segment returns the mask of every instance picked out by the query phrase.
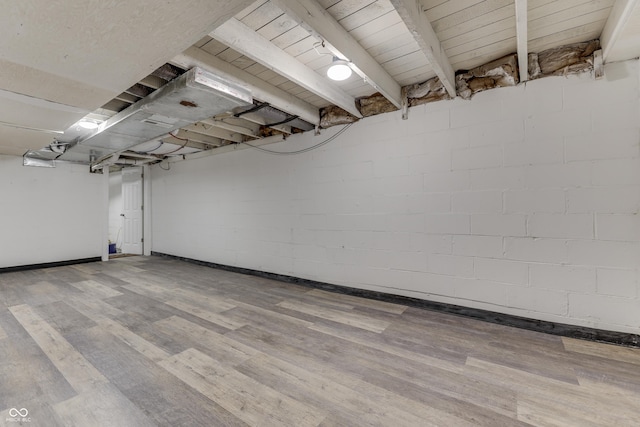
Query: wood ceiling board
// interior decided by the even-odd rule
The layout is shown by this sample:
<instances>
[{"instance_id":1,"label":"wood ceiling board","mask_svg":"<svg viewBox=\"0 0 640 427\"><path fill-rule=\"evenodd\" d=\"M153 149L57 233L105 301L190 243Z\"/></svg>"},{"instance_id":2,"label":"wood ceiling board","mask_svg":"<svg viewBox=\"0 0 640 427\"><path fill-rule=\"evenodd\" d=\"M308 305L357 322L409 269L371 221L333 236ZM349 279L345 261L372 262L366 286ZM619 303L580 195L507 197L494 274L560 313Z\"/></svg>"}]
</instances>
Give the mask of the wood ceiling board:
<instances>
[{"instance_id":1,"label":"wood ceiling board","mask_svg":"<svg viewBox=\"0 0 640 427\"><path fill-rule=\"evenodd\" d=\"M318 1L325 9L339 2L341 0L318 0Z\"/></svg>"},{"instance_id":2,"label":"wood ceiling board","mask_svg":"<svg viewBox=\"0 0 640 427\"><path fill-rule=\"evenodd\" d=\"M551 14L546 14L542 16L529 17L529 28L534 28L538 29L546 26L557 25L563 23L568 27L572 25L570 21L578 17L592 15L597 13L609 15L611 8L611 1L596 1L594 2L578 4L574 7L557 11Z\"/></svg>"},{"instance_id":3,"label":"wood ceiling board","mask_svg":"<svg viewBox=\"0 0 640 427\"><path fill-rule=\"evenodd\" d=\"M528 0L528 10L530 11L535 8L544 6L545 5L559 1L557 0ZM583 0L577 0L580 1L585 1Z\"/></svg>"},{"instance_id":4,"label":"wood ceiling board","mask_svg":"<svg viewBox=\"0 0 640 427\"><path fill-rule=\"evenodd\" d=\"M367 6L375 2L375 0L342 0L325 9L335 18L335 19L339 21L361 10Z\"/></svg>"},{"instance_id":5,"label":"wood ceiling board","mask_svg":"<svg viewBox=\"0 0 640 427\"><path fill-rule=\"evenodd\" d=\"M597 22L601 22L603 27L609 13L609 8L596 11L558 22L552 23L542 23L541 20L530 21L529 26L529 39L533 40L554 34L563 32L568 29L577 28Z\"/></svg>"},{"instance_id":6,"label":"wood ceiling board","mask_svg":"<svg viewBox=\"0 0 640 427\"><path fill-rule=\"evenodd\" d=\"M432 25L436 33L445 29L453 28L463 24L471 20L475 20L479 19L485 22L483 25L488 25L499 19L494 16L494 12L505 7L511 6L513 12L514 10L514 4L513 0L486 0L439 19L432 21ZM511 13L515 17L515 12ZM429 12L426 16L429 17Z\"/></svg>"},{"instance_id":7,"label":"wood ceiling board","mask_svg":"<svg viewBox=\"0 0 640 427\"><path fill-rule=\"evenodd\" d=\"M318 55L315 51L311 51L308 55L300 56L296 59L298 59L310 68L317 72L322 76L326 76L326 69L330 67L333 60L332 56L326 55ZM339 83L339 81L335 83Z\"/></svg>"},{"instance_id":8,"label":"wood ceiling board","mask_svg":"<svg viewBox=\"0 0 640 427\"><path fill-rule=\"evenodd\" d=\"M115 112L119 112L131 105L129 102L120 100L116 98L115 98L100 107L104 109Z\"/></svg>"},{"instance_id":9,"label":"wood ceiling board","mask_svg":"<svg viewBox=\"0 0 640 427\"><path fill-rule=\"evenodd\" d=\"M515 36L513 38L505 40L486 46L475 51L469 52L450 58L453 67L458 70L466 70L474 68L500 58L506 55L516 52L516 39Z\"/></svg>"},{"instance_id":10,"label":"wood ceiling board","mask_svg":"<svg viewBox=\"0 0 640 427\"><path fill-rule=\"evenodd\" d=\"M538 2L536 2L529 0L528 9L528 13L529 21L531 21L564 12L566 17L572 17L571 13L575 10L574 16L605 8L612 7L615 0L567 0L555 1L537 5Z\"/></svg>"},{"instance_id":11,"label":"wood ceiling board","mask_svg":"<svg viewBox=\"0 0 640 427\"><path fill-rule=\"evenodd\" d=\"M223 51L217 55L214 55L220 59L225 61L231 63L236 60L243 56L243 54L239 52L238 52L232 48L228 48Z\"/></svg>"},{"instance_id":12,"label":"wood ceiling board","mask_svg":"<svg viewBox=\"0 0 640 427\"><path fill-rule=\"evenodd\" d=\"M447 55L451 57L457 56L467 52L474 51L485 46L490 45L505 40L510 39L516 36L516 28L514 24L513 26L496 32L493 32L488 35L476 38L476 39L470 42L449 48L445 48Z\"/></svg>"},{"instance_id":13,"label":"wood ceiling board","mask_svg":"<svg viewBox=\"0 0 640 427\"><path fill-rule=\"evenodd\" d=\"M282 11L277 8L270 2L266 2L241 19L236 18L244 24L255 31L260 29L282 15Z\"/></svg>"},{"instance_id":14,"label":"wood ceiling board","mask_svg":"<svg viewBox=\"0 0 640 427\"><path fill-rule=\"evenodd\" d=\"M210 39L206 44L202 45L201 49L212 55L216 56L226 50L228 47L214 39L210 38L208 39ZM194 45L198 48L200 46Z\"/></svg>"},{"instance_id":15,"label":"wood ceiling board","mask_svg":"<svg viewBox=\"0 0 640 427\"><path fill-rule=\"evenodd\" d=\"M529 52L540 52L544 50L569 44L591 40L598 38L601 33L604 21L600 21L589 24L572 28L556 33L529 41Z\"/></svg>"},{"instance_id":16,"label":"wood ceiling board","mask_svg":"<svg viewBox=\"0 0 640 427\"><path fill-rule=\"evenodd\" d=\"M420 49L418 45L410 34L403 22L399 21L384 29L371 33L357 41L367 50L380 46L386 46L387 49L393 49L394 44L389 41L394 41L397 43L403 39L407 41L401 44L414 42L416 49Z\"/></svg>"},{"instance_id":17,"label":"wood ceiling board","mask_svg":"<svg viewBox=\"0 0 640 427\"><path fill-rule=\"evenodd\" d=\"M193 46L200 48L213 39L207 35L203 37L199 40L199 41L193 44Z\"/></svg>"},{"instance_id":18,"label":"wood ceiling board","mask_svg":"<svg viewBox=\"0 0 640 427\"><path fill-rule=\"evenodd\" d=\"M424 10L432 8L439 5L447 2L449 0L423 0L423 6Z\"/></svg>"},{"instance_id":19,"label":"wood ceiling board","mask_svg":"<svg viewBox=\"0 0 640 427\"><path fill-rule=\"evenodd\" d=\"M266 81L271 84L278 87L289 82L289 80L285 77L278 74L275 76L267 80Z\"/></svg>"},{"instance_id":20,"label":"wood ceiling board","mask_svg":"<svg viewBox=\"0 0 640 427\"><path fill-rule=\"evenodd\" d=\"M156 76L150 75L139 81L139 84L149 87L153 89L157 89L163 86L167 83L167 80L161 78Z\"/></svg>"},{"instance_id":21,"label":"wood ceiling board","mask_svg":"<svg viewBox=\"0 0 640 427\"><path fill-rule=\"evenodd\" d=\"M264 5L264 4L268 2L268 0L261 0L257 1L253 2L255 3L249 5L244 9L237 13L235 16L236 19L240 20L242 19Z\"/></svg>"},{"instance_id":22,"label":"wood ceiling board","mask_svg":"<svg viewBox=\"0 0 640 427\"><path fill-rule=\"evenodd\" d=\"M138 81L197 41L229 17L251 4L253 0L243 0L232 2L220 0L187 0L163 3L161 8L154 0L88 0L81 2L65 2L62 8L58 2L45 2L33 0L6 2L0 17L0 50L5 60L47 72L89 85L99 87L115 95ZM114 64L118 64L119 72L113 72Z\"/></svg>"},{"instance_id":23,"label":"wood ceiling board","mask_svg":"<svg viewBox=\"0 0 640 427\"><path fill-rule=\"evenodd\" d=\"M308 36L286 47L281 48L286 52L292 56L296 57L313 49L314 44L317 43L317 40L309 35ZM300 30L305 31L301 27ZM320 51L324 51L321 48Z\"/></svg>"},{"instance_id":24,"label":"wood ceiling board","mask_svg":"<svg viewBox=\"0 0 640 427\"><path fill-rule=\"evenodd\" d=\"M406 69L413 69L422 66L427 66L428 62L425 60L424 55L421 51L415 51L405 55L397 57L382 64L389 73L394 74L400 73Z\"/></svg>"},{"instance_id":25,"label":"wood ceiling board","mask_svg":"<svg viewBox=\"0 0 640 427\"><path fill-rule=\"evenodd\" d=\"M380 63L385 63L399 57L411 54L417 51L415 43L407 43L403 45L398 45L396 49L386 49L383 47L381 52L373 57ZM369 50L372 51L372 49Z\"/></svg>"},{"instance_id":26,"label":"wood ceiling board","mask_svg":"<svg viewBox=\"0 0 640 427\"><path fill-rule=\"evenodd\" d=\"M611 50L608 56L607 61L611 62L635 58L640 56L640 6L636 6L628 20L625 27L620 34L617 40Z\"/></svg>"},{"instance_id":27,"label":"wood ceiling board","mask_svg":"<svg viewBox=\"0 0 640 427\"><path fill-rule=\"evenodd\" d=\"M126 102L132 104L140 100L141 98L131 94L124 92L115 97L115 99Z\"/></svg>"},{"instance_id":28,"label":"wood ceiling board","mask_svg":"<svg viewBox=\"0 0 640 427\"><path fill-rule=\"evenodd\" d=\"M261 64L254 62L255 63L243 70L253 75L257 76L264 72L269 71L268 68L265 67Z\"/></svg>"},{"instance_id":29,"label":"wood ceiling board","mask_svg":"<svg viewBox=\"0 0 640 427\"><path fill-rule=\"evenodd\" d=\"M436 77L435 72L431 68L422 66L411 69L407 68L404 72L399 73L394 76L401 85L408 85L412 84L421 83L431 78Z\"/></svg>"},{"instance_id":30,"label":"wood ceiling board","mask_svg":"<svg viewBox=\"0 0 640 427\"><path fill-rule=\"evenodd\" d=\"M480 39L491 36L496 33L511 29L515 35L516 25L514 17L510 17L465 33L442 42L442 46L446 49L449 49L468 44L473 43Z\"/></svg>"},{"instance_id":31,"label":"wood ceiling board","mask_svg":"<svg viewBox=\"0 0 640 427\"><path fill-rule=\"evenodd\" d=\"M363 8L358 12L339 20L340 23L348 32L360 27L389 13L396 11L388 0L381 1L379 0Z\"/></svg>"},{"instance_id":32,"label":"wood ceiling board","mask_svg":"<svg viewBox=\"0 0 640 427\"><path fill-rule=\"evenodd\" d=\"M296 26L278 36L271 40L275 45L284 50L292 56L296 56L304 51L300 50L296 53L292 47L297 46L297 49L302 49L304 45L305 51L313 48L313 45L319 41L310 35L305 29L297 25Z\"/></svg>"},{"instance_id":33,"label":"wood ceiling board","mask_svg":"<svg viewBox=\"0 0 640 427\"><path fill-rule=\"evenodd\" d=\"M240 69L244 70L249 67L256 63L255 61L243 55L235 60L231 62L231 64Z\"/></svg>"},{"instance_id":34,"label":"wood ceiling board","mask_svg":"<svg viewBox=\"0 0 640 427\"><path fill-rule=\"evenodd\" d=\"M307 102L319 108L321 108L327 106L327 101L320 97L310 92L304 93L306 94L301 95L301 99L303 99Z\"/></svg>"},{"instance_id":35,"label":"wood ceiling board","mask_svg":"<svg viewBox=\"0 0 640 427\"><path fill-rule=\"evenodd\" d=\"M293 28L298 26L297 22L290 17L281 12L280 16L275 19L268 24L257 30L258 33L264 37L272 41L293 29ZM283 48L281 45L277 47ZM304 38L305 37L309 34L305 34ZM287 45L283 47L287 47Z\"/></svg>"},{"instance_id":36,"label":"wood ceiling board","mask_svg":"<svg viewBox=\"0 0 640 427\"><path fill-rule=\"evenodd\" d=\"M443 44L448 41L459 37L463 37L467 34L476 31L480 31L487 26L487 21L485 16L481 16L469 20L450 28L443 28L436 33ZM515 25L515 10L513 4L510 4L492 12L494 18L493 23L508 21L514 25Z\"/></svg>"},{"instance_id":37,"label":"wood ceiling board","mask_svg":"<svg viewBox=\"0 0 640 427\"><path fill-rule=\"evenodd\" d=\"M397 49L406 49L406 46L411 46L416 50L419 48L413 39L408 39L405 34L400 34L388 39L387 42L367 47L367 50L372 56L377 58L382 55L388 55L391 59L393 56L393 52Z\"/></svg>"},{"instance_id":38,"label":"wood ceiling board","mask_svg":"<svg viewBox=\"0 0 640 427\"><path fill-rule=\"evenodd\" d=\"M383 15L370 21L369 22L350 31L351 35L364 46L365 46L362 42L371 35L387 31L393 31L396 26L400 25L404 27L404 31L408 37L411 37L409 31L404 24L395 9L394 11Z\"/></svg>"},{"instance_id":39,"label":"wood ceiling board","mask_svg":"<svg viewBox=\"0 0 640 427\"><path fill-rule=\"evenodd\" d=\"M437 76L433 70L423 67L421 68L407 71L397 75L395 77L399 84L403 86L408 85L419 83L422 83Z\"/></svg>"},{"instance_id":40,"label":"wood ceiling board","mask_svg":"<svg viewBox=\"0 0 640 427\"><path fill-rule=\"evenodd\" d=\"M449 0L444 2L438 1L427 0L423 2L423 9L431 22L434 22L438 20L485 1L486 0Z\"/></svg>"}]
</instances>

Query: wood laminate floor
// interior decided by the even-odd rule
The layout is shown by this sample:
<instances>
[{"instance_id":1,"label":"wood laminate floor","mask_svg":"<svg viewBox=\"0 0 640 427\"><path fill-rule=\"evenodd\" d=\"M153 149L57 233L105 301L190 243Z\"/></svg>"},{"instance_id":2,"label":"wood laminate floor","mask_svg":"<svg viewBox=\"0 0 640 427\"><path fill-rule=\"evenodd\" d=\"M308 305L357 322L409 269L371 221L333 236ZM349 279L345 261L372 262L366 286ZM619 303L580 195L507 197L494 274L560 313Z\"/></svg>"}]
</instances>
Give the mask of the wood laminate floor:
<instances>
[{"instance_id":1,"label":"wood laminate floor","mask_svg":"<svg viewBox=\"0 0 640 427\"><path fill-rule=\"evenodd\" d=\"M326 292L256 277L241 275L159 257L133 257L100 263L0 274L0 426L211 426L262 425L307 426L521 426L640 426L640 350L552 336L409 307Z\"/></svg>"}]
</instances>

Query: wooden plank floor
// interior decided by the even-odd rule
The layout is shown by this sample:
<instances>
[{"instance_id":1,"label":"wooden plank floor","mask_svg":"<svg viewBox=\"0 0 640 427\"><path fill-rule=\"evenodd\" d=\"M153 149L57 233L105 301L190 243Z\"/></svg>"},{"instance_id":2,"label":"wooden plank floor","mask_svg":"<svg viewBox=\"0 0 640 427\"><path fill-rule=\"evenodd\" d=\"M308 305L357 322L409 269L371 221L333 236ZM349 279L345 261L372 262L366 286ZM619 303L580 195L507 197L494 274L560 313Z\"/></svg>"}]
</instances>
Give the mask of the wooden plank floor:
<instances>
[{"instance_id":1,"label":"wooden plank floor","mask_svg":"<svg viewBox=\"0 0 640 427\"><path fill-rule=\"evenodd\" d=\"M640 350L557 337L424 310L322 291L251 276L246 276L159 257L133 257L98 263L0 274L0 426L226 426L245 425L322 426L519 426L640 426ZM15 422L17 411L29 413L23 422Z\"/></svg>"}]
</instances>

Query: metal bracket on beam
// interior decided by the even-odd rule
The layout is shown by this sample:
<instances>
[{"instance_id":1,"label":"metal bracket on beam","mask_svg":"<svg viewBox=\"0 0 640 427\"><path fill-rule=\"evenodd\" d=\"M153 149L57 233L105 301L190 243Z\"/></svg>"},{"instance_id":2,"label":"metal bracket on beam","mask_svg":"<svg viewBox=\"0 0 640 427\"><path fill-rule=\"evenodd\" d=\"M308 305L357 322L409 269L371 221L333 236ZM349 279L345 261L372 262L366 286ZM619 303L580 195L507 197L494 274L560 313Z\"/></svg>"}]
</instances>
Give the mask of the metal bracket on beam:
<instances>
[{"instance_id":1,"label":"metal bracket on beam","mask_svg":"<svg viewBox=\"0 0 640 427\"><path fill-rule=\"evenodd\" d=\"M602 79L604 76L604 70L603 53L602 49L601 49L594 51L594 64L593 62L594 70L594 75L595 79Z\"/></svg>"}]
</instances>

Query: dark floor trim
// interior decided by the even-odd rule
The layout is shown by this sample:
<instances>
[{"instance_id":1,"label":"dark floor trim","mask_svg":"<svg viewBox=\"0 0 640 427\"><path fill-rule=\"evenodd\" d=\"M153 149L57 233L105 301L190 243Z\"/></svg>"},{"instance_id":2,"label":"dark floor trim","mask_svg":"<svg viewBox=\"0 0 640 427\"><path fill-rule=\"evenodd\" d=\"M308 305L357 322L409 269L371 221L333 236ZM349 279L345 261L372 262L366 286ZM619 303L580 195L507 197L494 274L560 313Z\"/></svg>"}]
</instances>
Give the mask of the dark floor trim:
<instances>
[{"instance_id":1,"label":"dark floor trim","mask_svg":"<svg viewBox=\"0 0 640 427\"><path fill-rule=\"evenodd\" d=\"M51 262L45 263L17 266L0 268L0 274L3 273L13 272L56 267L87 263L102 261L102 257L90 257L92 258L87 258L71 260Z\"/></svg>"},{"instance_id":2,"label":"dark floor trim","mask_svg":"<svg viewBox=\"0 0 640 427\"><path fill-rule=\"evenodd\" d=\"M640 335L565 324L539 320L485 310L397 295L320 282L301 278L215 263L156 252L152 252L152 255L170 258L218 269L292 283L312 288L398 304L467 317L491 323L539 332L567 337L640 348Z\"/></svg>"}]
</instances>

